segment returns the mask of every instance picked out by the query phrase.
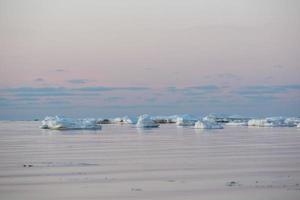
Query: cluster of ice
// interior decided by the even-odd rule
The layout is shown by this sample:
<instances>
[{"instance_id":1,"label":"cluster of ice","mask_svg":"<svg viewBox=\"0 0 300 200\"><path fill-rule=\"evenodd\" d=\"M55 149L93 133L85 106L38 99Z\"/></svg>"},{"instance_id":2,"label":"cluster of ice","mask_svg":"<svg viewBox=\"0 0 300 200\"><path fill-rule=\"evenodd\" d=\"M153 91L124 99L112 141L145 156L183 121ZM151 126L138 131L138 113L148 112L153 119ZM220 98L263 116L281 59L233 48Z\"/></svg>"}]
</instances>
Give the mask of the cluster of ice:
<instances>
[{"instance_id":1,"label":"cluster of ice","mask_svg":"<svg viewBox=\"0 0 300 200\"><path fill-rule=\"evenodd\" d=\"M300 118L294 117L289 117L291 118L286 118L284 121L285 124L290 127L294 127L295 126L300 127L299 125L300 123Z\"/></svg>"},{"instance_id":2,"label":"cluster of ice","mask_svg":"<svg viewBox=\"0 0 300 200\"><path fill-rule=\"evenodd\" d=\"M286 119L282 117L268 117L270 118L258 119L252 119L248 121L248 126L266 127L284 127L291 126L291 123L287 124L286 121ZM294 124L293 126L295 126Z\"/></svg>"},{"instance_id":3,"label":"cluster of ice","mask_svg":"<svg viewBox=\"0 0 300 200\"><path fill-rule=\"evenodd\" d=\"M128 116L109 119L110 118L98 119L75 119L57 116L53 117L46 117L42 122L41 128L46 129L54 129L58 130L73 129L101 129L101 124L136 124L136 127L144 128L151 127L159 127L160 124L169 123L176 123L177 126L193 126L200 129L222 129L223 125L230 126L245 126L268 127L296 127L300 128L300 117L292 117L288 118L280 117L272 117L257 119L252 119L238 116L230 117L222 117L211 114L199 120L197 118L187 114L182 115L161 116L151 117L148 115L143 115L139 116L138 120L134 119L135 121L131 120Z\"/></svg>"},{"instance_id":4,"label":"cluster of ice","mask_svg":"<svg viewBox=\"0 0 300 200\"><path fill-rule=\"evenodd\" d=\"M179 116L178 116L176 120L176 125L179 126L194 126L195 124L198 120L198 119L190 115L186 114L183 115Z\"/></svg>"},{"instance_id":5,"label":"cluster of ice","mask_svg":"<svg viewBox=\"0 0 300 200\"><path fill-rule=\"evenodd\" d=\"M44 129L63 130L68 130L73 129L71 130L78 129L101 129L101 127L98 123L97 125L97 120L93 119L74 119L56 116L54 117L47 117L40 123L42 123L41 128Z\"/></svg>"},{"instance_id":6,"label":"cluster of ice","mask_svg":"<svg viewBox=\"0 0 300 200\"><path fill-rule=\"evenodd\" d=\"M149 115L145 114L140 116L139 116L136 126L136 127L141 128L152 128L159 127L159 123L155 122Z\"/></svg>"}]
</instances>

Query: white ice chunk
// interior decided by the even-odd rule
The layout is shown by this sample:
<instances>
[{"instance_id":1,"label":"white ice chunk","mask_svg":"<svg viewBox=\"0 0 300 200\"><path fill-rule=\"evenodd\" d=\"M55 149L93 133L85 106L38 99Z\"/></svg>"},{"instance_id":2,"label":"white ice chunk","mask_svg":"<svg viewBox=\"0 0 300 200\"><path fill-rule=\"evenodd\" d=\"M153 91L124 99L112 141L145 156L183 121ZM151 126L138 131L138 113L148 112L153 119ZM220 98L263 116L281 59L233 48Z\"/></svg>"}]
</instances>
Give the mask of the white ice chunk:
<instances>
[{"instance_id":1,"label":"white ice chunk","mask_svg":"<svg viewBox=\"0 0 300 200\"><path fill-rule=\"evenodd\" d=\"M145 114L140 116L139 116L136 126L136 127L141 128L150 128L159 127L159 124L154 121L149 115Z\"/></svg>"},{"instance_id":2,"label":"white ice chunk","mask_svg":"<svg viewBox=\"0 0 300 200\"><path fill-rule=\"evenodd\" d=\"M98 123L97 125L97 120L93 119L74 119L56 116L54 117L47 117L40 123L42 123L41 128L44 129L62 130L75 129L101 129L101 127Z\"/></svg>"}]
</instances>

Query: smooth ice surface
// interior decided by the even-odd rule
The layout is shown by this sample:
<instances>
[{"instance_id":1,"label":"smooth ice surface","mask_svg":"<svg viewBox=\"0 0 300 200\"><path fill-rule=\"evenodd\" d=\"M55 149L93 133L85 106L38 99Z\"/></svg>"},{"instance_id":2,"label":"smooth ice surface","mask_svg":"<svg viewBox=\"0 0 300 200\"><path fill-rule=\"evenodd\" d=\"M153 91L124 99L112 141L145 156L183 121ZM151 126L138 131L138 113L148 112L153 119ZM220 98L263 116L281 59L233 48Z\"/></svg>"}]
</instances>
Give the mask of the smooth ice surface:
<instances>
[{"instance_id":1,"label":"smooth ice surface","mask_svg":"<svg viewBox=\"0 0 300 200\"><path fill-rule=\"evenodd\" d=\"M154 121L151 117L152 116L150 116L146 114L139 116L136 126L136 127L141 128L150 128L159 127L159 124Z\"/></svg>"},{"instance_id":2,"label":"smooth ice surface","mask_svg":"<svg viewBox=\"0 0 300 200\"><path fill-rule=\"evenodd\" d=\"M96 119L75 119L63 117L56 116L54 117L47 117L41 122L42 124L40 127L43 129L64 130L81 129L101 129L101 126L98 124Z\"/></svg>"},{"instance_id":3,"label":"smooth ice surface","mask_svg":"<svg viewBox=\"0 0 300 200\"><path fill-rule=\"evenodd\" d=\"M275 128L228 127L220 130L204 130L191 127L178 127L174 124L166 124L157 129L138 129L130 125L117 126L113 125L102 125L102 130L78 130L62 131L39 129L40 122L0 122L0 199L18 200L81 199L130 200L128 199L145 200L155 199L162 200L197 200L201 199L210 200L264 200L268 199L277 200L298 200L300 193L300 130L295 127L291 128Z\"/></svg>"}]
</instances>

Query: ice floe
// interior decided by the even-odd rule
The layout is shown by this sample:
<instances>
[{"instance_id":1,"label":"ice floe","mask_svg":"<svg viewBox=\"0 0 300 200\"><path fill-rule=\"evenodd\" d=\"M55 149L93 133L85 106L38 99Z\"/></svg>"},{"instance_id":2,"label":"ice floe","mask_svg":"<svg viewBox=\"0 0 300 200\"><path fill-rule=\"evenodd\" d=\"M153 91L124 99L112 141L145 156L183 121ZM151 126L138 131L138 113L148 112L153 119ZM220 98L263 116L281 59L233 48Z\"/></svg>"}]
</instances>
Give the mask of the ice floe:
<instances>
[{"instance_id":1,"label":"ice floe","mask_svg":"<svg viewBox=\"0 0 300 200\"><path fill-rule=\"evenodd\" d=\"M63 130L90 129L101 129L101 125L97 124L97 120L95 119L75 119L63 117L56 116L54 117L47 117L41 122L42 124L40 128L44 129Z\"/></svg>"},{"instance_id":2,"label":"ice floe","mask_svg":"<svg viewBox=\"0 0 300 200\"><path fill-rule=\"evenodd\" d=\"M139 116L136 126L136 127L141 128L152 128L159 127L159 123L156 123L149 115L145 114L140 116Z\"/></svg>"}]
</instances>

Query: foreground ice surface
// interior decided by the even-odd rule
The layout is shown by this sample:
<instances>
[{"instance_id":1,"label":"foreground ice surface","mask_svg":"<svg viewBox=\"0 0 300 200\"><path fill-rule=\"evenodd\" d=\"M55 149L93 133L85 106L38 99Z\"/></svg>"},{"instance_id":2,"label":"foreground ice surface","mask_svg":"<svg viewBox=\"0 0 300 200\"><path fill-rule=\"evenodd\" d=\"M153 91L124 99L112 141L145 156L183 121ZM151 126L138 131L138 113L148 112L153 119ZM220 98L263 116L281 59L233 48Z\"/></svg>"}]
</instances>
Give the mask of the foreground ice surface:
<instances>
[{"instance_id":1,"label":"foreground ice surface","mask_svg":"<svg viewBox=\"0 0 300 200\"><path fill-rule=\"evenodd\" d=\"M136 127L141 128L152 128L159 127L159 124L154 121L149 115L145 114L140 116L139 116L136 126Z\"/></svg>"},{"instance_id":2,"label":"foreground ice surface","mask_svg":"<svg viewBox=\"0 0 300 200\"><path fill-rule=\"evenodd\" d=\"M101 125L97 124L97 120L95 119L75 119L63 117L56 116L54 117L47 117L40 123L42 123L41 128L44 129L63 130L86 129L101 129Z\"/></svg>"}]
</instances>

